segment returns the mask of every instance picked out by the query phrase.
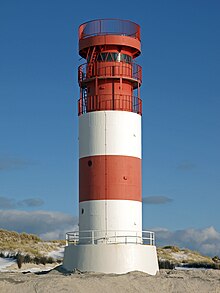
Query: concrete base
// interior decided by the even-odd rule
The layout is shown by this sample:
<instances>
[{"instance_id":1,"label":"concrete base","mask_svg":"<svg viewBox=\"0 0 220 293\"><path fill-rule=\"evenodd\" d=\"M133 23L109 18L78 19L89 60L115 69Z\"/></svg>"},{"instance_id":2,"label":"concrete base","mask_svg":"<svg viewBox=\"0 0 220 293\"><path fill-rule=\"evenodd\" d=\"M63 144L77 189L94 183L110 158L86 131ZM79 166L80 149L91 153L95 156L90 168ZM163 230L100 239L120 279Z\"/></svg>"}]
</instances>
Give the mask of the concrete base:
<instances>
[{"instance_id":1,"label":"concrete base","mask_svg":"<svg viewBox=\"0 0 220 293\"><path fill-rule=\"evenodd\" d=\"M105 273L112 273L121 274L133 271L139 271L147 273L151 275L155 275L159 270L157 257L156 246L149 245L133 244L106 244L94 245L88 244L90 245L70 245L65 247L63 266L67 271L73 271L75 268L83 272L87 271Z\"/></svg>"}]
</instances>

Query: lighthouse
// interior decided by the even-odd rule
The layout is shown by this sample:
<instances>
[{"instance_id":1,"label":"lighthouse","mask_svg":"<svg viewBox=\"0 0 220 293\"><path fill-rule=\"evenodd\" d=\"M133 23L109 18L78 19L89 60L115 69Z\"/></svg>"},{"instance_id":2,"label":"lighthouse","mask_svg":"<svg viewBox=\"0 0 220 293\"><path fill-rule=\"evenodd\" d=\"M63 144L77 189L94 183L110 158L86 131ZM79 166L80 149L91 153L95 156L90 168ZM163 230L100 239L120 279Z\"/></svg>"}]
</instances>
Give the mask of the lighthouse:
<instances>
[{"instance_id":1,"label":"lighthouse","mask_svg":"<svg viewBox=\"0 0 220 293\"><path fill-rule=\"evenodd\" d=\"M79 28L79 54L85 61L78 69L78 80L80 91L80 97L78 101L79 133L79 231L67 232L63 266L68 271L75 269L82 271L89 271L105 273L115 273L119 274L137 270L153 275L158 271L158 265L154 233L142 230L142 180L141 176L142 150L141 126L142 112L142 101L140 95L140 89L142 82L142 67L136 63L136 59L141 53L140 26L132 21L114 19L101 19L83 23Z\"/></svg>"}]
</instances>

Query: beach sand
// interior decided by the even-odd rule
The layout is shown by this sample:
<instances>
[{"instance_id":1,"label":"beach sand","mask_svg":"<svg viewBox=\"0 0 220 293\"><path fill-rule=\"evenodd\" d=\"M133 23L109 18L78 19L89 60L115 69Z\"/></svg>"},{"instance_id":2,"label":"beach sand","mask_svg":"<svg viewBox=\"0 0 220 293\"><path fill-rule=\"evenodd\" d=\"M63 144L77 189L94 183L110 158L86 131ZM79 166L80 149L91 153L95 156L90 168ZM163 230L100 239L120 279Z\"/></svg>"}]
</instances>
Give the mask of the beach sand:
<instances>
[{"instance_id":1,"label":"beach sand","mask_svg":"<svg viewBox=\"0 0 220 293\"><path fill-rule=\"evenodd\" d=\"M133 272L122 275L108 274L83 273L77 272L71 274L63 272L60 266L48 272L20 272L18 271L0 272L0 292L3 293L27 293L35 292L40 293L67 292L82 293L86 292L91 293L106 293L110 292L123 293L138 292L161 293L166 292L173 293L183 292L198 293L220 293L220 270L162 270L155 276L150 276L144 273L138 272Z\"/></svg>"}]
</instances>

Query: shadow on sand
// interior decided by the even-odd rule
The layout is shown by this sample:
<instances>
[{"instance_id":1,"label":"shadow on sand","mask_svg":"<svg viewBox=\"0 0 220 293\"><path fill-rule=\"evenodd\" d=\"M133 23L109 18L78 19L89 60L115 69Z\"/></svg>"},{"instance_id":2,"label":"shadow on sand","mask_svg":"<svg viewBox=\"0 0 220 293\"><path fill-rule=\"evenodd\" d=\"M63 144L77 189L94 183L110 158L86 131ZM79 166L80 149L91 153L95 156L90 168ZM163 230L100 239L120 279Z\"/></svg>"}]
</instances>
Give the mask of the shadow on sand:
<instances>
[{"instance_id":1,"label":"shadow on sand","mask_svg":"<svg viewBox=\"0 0 220 293\"><path fill-rule=\"evenodd\" d=\"M41 271L33 273L36 275L43 275L53 272L57 272L65 276L68 276L74 274L83 274L78 270L76 270L76 269L71 272L64 269L62 265L59 265L54 268L50 270ZM27 273L31 273L29 272L24 272Z\"/></svg>"}]
</instances>

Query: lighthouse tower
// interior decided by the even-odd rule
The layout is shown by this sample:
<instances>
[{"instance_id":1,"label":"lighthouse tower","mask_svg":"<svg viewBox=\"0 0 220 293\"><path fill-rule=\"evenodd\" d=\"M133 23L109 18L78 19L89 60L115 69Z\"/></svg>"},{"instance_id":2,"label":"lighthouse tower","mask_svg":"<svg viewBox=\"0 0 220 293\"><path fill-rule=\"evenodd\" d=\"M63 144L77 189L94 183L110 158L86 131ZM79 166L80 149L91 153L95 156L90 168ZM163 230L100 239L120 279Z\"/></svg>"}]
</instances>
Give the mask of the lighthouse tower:
<instances>
[{"instance_id":1,"label":"lighthouse tower","mask_svg":"<svg viewBox=\"0 0 220 293\"><path fill-rule=\"evenodd\" d=\"M84 271L90 271L108 273L125 273L131 271L138 270L154 275L158 270L158 264L154 237L154 233L149 231L142 231L141 159L142 155L141 131L142 101L140 97L140 88L142 81L142 68L134 60L141 54L140 27L135 23L129 21L114 19L105 19L86 22L79 27L79 54L86 62L78 67L78 79L80 90L80 97L78 101L79 129L79 231L68 232L63 264L64 268L70 271L75 268Z\"/></svg>"}]
</instances>

